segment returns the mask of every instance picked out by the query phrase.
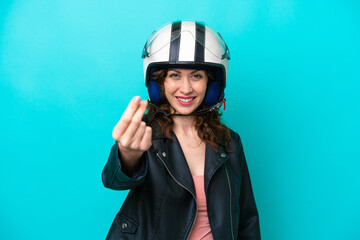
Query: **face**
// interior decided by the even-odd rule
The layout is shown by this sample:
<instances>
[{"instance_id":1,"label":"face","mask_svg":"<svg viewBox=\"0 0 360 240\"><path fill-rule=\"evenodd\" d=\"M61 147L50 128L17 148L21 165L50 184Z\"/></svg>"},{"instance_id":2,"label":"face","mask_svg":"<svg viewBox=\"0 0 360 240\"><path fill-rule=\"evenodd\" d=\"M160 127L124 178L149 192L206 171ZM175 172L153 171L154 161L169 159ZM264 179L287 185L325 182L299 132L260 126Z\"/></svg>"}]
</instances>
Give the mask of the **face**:
<instances>
[{"instance_id":1,"label":"face","mask_svg":"<svg viewBox=\"0 0 360 240\"><path fill-rule=\"evenodd\" d=\"M205 96L208 79L205 70L185 69L169 69L166 77L164 81L164 85L165 95L170 104L174 110L174 113L183 114L190 114L194 111L199 107L203 100Z\"/></svg>"}]
</instances>

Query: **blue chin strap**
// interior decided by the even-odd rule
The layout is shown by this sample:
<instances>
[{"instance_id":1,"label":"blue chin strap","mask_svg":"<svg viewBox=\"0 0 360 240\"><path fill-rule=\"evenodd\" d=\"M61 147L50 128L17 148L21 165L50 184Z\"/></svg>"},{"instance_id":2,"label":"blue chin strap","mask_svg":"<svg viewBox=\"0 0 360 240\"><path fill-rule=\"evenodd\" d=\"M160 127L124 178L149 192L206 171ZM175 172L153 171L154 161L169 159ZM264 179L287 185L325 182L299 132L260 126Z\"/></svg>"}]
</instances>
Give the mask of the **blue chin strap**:
<instances>
[{"instance_id":1,"label":"blue chin strap","mask_svg":"<svg viewBox=\"0 0 360 240\"><path fill-rule=\"evenodd\" d=\"M208 84L204 100L204 104L208 106L212 106L218 103L221 93L222 86L220 81L213 81ZM150 80L148 85L148 89L149 95L151 102L156 104L160 104L163 100L161 96L161 91L157 81Z\"/></svg>"}]
</instances>

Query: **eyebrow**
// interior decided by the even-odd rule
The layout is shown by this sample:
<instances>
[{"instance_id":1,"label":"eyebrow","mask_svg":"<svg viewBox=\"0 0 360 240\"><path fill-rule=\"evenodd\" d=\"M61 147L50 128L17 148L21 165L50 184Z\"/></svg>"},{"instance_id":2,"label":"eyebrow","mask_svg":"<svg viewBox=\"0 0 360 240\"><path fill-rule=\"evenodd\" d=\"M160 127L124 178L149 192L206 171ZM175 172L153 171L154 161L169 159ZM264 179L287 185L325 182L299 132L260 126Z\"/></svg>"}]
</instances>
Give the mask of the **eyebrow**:
<instances>
[{"instance_id":1,"label":"eyebrow","mask_svg":"<svg viewBox=\"0 0 360 240\"><path fill-rule=\"evenodd\" d=\"M181 72L174 69L169 68L168 71L174 71L178 73L182 73ZM189 74L192 74L198 71L203 71L201 69L197 69L193 71Z\"/></svg>"}]
</instances>

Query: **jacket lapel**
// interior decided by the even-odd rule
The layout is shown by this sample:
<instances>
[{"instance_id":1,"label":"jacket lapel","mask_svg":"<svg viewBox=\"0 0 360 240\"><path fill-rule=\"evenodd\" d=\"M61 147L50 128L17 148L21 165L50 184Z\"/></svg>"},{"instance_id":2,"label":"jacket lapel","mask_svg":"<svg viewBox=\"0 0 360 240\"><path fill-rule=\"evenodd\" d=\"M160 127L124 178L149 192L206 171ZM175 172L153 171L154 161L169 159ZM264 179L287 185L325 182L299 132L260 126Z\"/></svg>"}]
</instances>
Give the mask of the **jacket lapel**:
<instances>
[{"instance_id":1,"label":"jacket lapel","mask_svg":"<svg viewBox=\"0 0 360 240\"><path fill-rule=\"evenodd\" d=\"M218 169L221 166L229 159L229 155L225 152L224 148L220 145L220 146L216 152L209 144L206 144L205 162L204 177L205 192L207 193L208 186L213 175Z\"/></svg>"},{"instance_id":2,"label":"jacket lapel","mask_svg":"<svg viewBox=\"0 0 360 240\"><path fill-rule=\"evenodd\" d=\"M174 180L180 185L184 188L191 192L196 197L195 189L191 173L188 166L183 152L176 136L173 132L172 134L173 140L166 139L164 144L159 144L156 153L163 162L169 173Z\"/></svg>"}]
</instances>

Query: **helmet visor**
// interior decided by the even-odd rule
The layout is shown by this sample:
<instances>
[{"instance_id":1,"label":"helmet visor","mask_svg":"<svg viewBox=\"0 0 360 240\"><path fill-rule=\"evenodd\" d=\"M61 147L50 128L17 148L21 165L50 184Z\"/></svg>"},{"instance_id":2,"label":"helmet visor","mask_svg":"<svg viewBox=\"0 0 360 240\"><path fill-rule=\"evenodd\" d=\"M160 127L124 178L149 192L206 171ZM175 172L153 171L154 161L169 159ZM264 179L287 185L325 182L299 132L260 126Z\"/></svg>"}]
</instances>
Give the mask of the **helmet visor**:
<instances>
[{"instance_id":1,"label":"helmet visor","mask_svg":"<svg viewBox=\"0 0 360 240\"><path fill-rule=\"evenodd\" d=\"M164 29L161 29L152 33L147 41L144 46L142 54L142 58L149 57L156 54L164 48L168 47L173 43L182 41L190 43L193 42L199 45L204 49L217 58L221 60L226 59L224 58L230 59L230 53L228 48L225 42L219 33L215 33L210 29L204 26L203 25L203 29L196 27L194 30L190 29L182 29L180 26L174 25L168 33L164 33Z\"/></svg>"}]
</instances>

